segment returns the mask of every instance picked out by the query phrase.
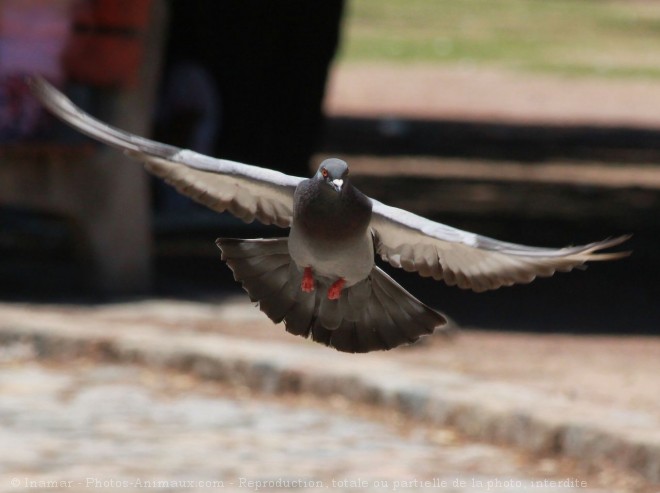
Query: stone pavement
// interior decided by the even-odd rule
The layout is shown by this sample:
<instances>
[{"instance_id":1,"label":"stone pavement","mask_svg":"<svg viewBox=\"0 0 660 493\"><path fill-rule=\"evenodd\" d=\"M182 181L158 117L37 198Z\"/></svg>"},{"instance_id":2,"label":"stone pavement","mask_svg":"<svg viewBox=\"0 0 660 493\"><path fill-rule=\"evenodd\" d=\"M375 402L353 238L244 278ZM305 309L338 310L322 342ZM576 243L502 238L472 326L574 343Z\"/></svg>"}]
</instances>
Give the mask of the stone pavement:
<instances>
[{"instance_id":1,"label":"stone pavement","mask_svg":"<svg viewBox=\"0 0 660 493\"><path fill-rule=\"evenodd\" d=\"M73 360L64 365L42 365L27 361L17 365L17 355L30 353L15 346L13 360L6 361L0 377L2 427L0 431L0 491L8 493L34 491L137 491L150 490L180 492L234 490L250 491L271 490L277 483L296 491L315 491L324 487L336 491L424 491L471 492L490 489L506 493L526 491L533 483L537 492L577 491L594 492L585 479L552 475L553 461L544 462L545 474L528 467L518 454L487 445L457 442L449 432L433 433L419 425L403 434L387 424L318 407L262 400L248 394L231 394L217 384L200 383L184 375L122 365L99 364Z\"/></svg>"},{"instance_id":2,"label":"stone pavement","mask_svg":"<svg viewBox=\"0 0 660 493\"><path fill-rule=\"evenodd\" d=\"M505 470L522 479L534 477L556 478L567 470L552 465L547 473L537 467L567 460L591 488L608 486L613 491L655 491L650 483L660 483L660 431L657 402L657 368L659 340L651 338L634 338L636 359L625 357L631 347L626 338L613 338L605 344L598 338L559 338L563 345L542 336L466 333L449 342L435 337L428 343L384 353L348 356L284 333L243 299L218 304L159 300L88 306L0 304L0 337L6 348L1 357L11 362L18 347L46 361L69 362L83 356L118 363L139 363L143 370L112 369L109 374L124 375L149 371L154 375L175 371L209 382L218 382L264 396L308 396L328 405L338 398L350 409L362 406L376 410L393 412L409 423L468 439L514 447L538 469L509 468L506 462L494 462L494 469L477 468L479 476L503 479ZM400 471L392 465L381 469L383 477L401 479L416 471L424 471L424 478L438 477L433 467L428 469L402 460L396 464L408 464ZM313 469L300 469L307 475L319 474L320 480L353 476L360 468L339 468L335 473L310 473ZM133 399L122 400L119 395L139 395L143 388L120 390L131 383L130 377L119 385L117 400L129 406ZM583 393L565 393L571 372L579 385L586 386ZM445 471L469 479L471 473L453 462ZM611 379L622 361L636 371L626 373L621 380ZM30 372L49 374L36 367L16 379L33 378L39 395L38 378L30 376ZM102 391L92 391L88 403L103 402ZM563 361L574 361L567 376L557 367ZM611 371L604 367L600 380L598 356L603 356ZM243 453L244 458L262 462L255 451ZM603 351L617 349L623 361ZM574 342L581 360L570 353ZM17 416L15 409L3 412L6 416ZM333 456L323 466L328 467L338 459ZM43 423L47 430L61 425ZM138 449L150 441L134 442ZM346 463L363 464L355 457ZM353 426L331 424L331 429ZM108 403L108 409L124 404ZM553 359L551 353L564 353ZM300 457L311 455L301 450ZM477 460L484 466L489 460Z\"/></svg>"}]
</instances>

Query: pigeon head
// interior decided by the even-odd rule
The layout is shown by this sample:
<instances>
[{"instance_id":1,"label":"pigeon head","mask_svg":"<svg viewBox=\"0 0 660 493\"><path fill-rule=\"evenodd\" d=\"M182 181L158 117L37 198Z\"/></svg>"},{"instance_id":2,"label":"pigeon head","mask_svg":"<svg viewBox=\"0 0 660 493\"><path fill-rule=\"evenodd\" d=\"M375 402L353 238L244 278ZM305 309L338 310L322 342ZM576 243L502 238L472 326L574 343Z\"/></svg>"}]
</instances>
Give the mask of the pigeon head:
<instances>
[{"instance_id":1,"label":"pigeon head","mask_svg":"<svg viewBox=\"0 0 660 493\"><path fill-rule=\"evenodd\" d=\"M314 179L325 183L338 193L341 192L346 182L349 171L347 163L337 158L331 158L323 161L320 165Z\"/></svg>"}]
</instances>

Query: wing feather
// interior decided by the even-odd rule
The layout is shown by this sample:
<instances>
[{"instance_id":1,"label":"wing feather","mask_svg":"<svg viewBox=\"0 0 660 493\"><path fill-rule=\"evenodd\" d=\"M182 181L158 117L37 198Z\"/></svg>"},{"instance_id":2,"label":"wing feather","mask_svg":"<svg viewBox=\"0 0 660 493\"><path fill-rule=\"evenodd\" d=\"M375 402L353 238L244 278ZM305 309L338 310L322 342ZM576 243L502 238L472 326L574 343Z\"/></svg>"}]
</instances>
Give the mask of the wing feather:
<instances>
[{"instance_id":1,"label":"wing feather","mask_svg":"<svg viewBox=\"0 0 660 493\"><path fill-rule=\"evenodd\" d=\"M75 105L65 96L42 78L36 77L28 81L32 91L44 106L56 116L81 132L104 143L124 151L129 155L144 162L147 170L163 179L183 194L218 212L228 211L245 221L250 222L256 219L265 224L274 224L281 227L290 227L293 211L293 194L297 185L303 178L290 176L276 171L222 159L217 159L194 152L146 139L110 126L90 116Z\"/></svg>"},{"instance_id":2,"label":"wing feather","mask_svg":"<svg viewBox=\"0 0 660 493\"><path fill-rule=\"evenodd\" d=\"M371 227L375 239L376 249L381 258L396 267L409 271L415 271L423 276L445 281L449 285L454 285L479 292L520 283L529 283L537 277L551 276L557 271L569 271L590 261L611 260L627 256L630 252L597 253L601 250L615 246L627 240L630 236L623 236L585 245L558 249L533 247L505 242L450 227L424 218L404 210L385 205L373 199Z\"/></svg>"}]
</instances>

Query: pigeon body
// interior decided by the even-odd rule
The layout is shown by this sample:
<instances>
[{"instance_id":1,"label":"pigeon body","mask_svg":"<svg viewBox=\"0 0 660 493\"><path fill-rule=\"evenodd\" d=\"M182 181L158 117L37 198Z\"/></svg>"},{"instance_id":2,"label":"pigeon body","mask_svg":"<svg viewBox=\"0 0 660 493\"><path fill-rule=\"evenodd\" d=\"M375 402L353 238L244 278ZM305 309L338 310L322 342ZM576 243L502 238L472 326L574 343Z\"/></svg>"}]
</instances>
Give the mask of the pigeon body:
<instances>
[{"instance_id":1,"label":"pigeon body","mask_svg":"<svg viewBox=\"0 0 660 493\"><path fill-rule=\"evenodd\" d=\"M295 190L293 220L289 237L289 249L292 257L298 266L311 268L314 274L336 280L343 279L347 288L366 278L374 265L374 251L373 240L369 227L371 220L372 202L349 182L347 163L338 159L328 159L321 164L317 173L310 179L302 181Z\"/></svg>"},{"instance_id":2,"label":"pigeon body","mask_svg":"<svg viewBox=\"0 0 660 493\"><path fill-rule=\"evenodd\" d=\"M291 229L289 237L270 239L217 239L224 259L250 297L271 320L284 323L288 331L346 352L365 352L388 349L412 342L446 324L444 316L416 299L374 264L375 253L393 266L478 292L531 281L538 276L549 276L558 271L568 271L589 261L613 260L626 256L628 252L599 253L604 249L618 245L629 237L624 236L586 245L556 249L533 247L504 242L434 222L404 210L387 206L362 194L350 183L347 164L337 158L324 161L311 179L305 179L258 167L210 157L146 139L112 127L89 116L43 79L36 78L29 81L34 94L53 114L78 130L102 142L120 149L144 163L147 170L163 179L182 193L219 212L228 211L247 222L255 220Z\"/></svg>"}]
</instances>

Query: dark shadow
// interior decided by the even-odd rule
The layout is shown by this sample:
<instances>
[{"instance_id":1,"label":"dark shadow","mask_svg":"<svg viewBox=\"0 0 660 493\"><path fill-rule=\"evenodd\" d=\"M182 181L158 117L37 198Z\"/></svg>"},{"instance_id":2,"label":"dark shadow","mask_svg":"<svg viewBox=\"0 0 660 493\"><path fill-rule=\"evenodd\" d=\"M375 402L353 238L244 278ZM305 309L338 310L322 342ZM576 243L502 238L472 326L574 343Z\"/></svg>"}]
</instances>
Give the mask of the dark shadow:
<instances>
[{"instance_id":1,"label":"dark shadow","mask_svg":"<svg viewBox=\"0 0 660 493\"><path fill-rule=\"evenodd\" d=\"M333 117L327 121L323 152L338 154L356 154L380 156L402 155L421 156L436 156L528 162L538 162L563 159L610 162L651 163L660 161L660 129L621 126L547 125L473 121L358 117Z\"/></svg>"}]
</instances>

